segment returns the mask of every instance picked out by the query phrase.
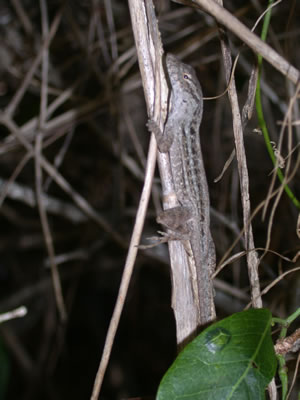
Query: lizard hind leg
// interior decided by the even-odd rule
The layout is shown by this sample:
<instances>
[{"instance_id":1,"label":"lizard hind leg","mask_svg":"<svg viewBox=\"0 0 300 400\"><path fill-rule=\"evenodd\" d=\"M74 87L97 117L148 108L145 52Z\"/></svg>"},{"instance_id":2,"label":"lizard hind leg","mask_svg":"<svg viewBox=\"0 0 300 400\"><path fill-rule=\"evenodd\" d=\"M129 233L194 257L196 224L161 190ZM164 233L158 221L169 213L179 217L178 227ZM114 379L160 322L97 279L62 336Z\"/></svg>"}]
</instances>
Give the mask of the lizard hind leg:
<instances>
[{"instance_id":1,"label":"lizard hind leg","mask_svg":"<svg viewBox=\"0 0 300 400\"><path fill-rule=\"evenodd\" d=\"M190 237L190 226L189 222L193 219L192 211L187 207L179 206L165 210L158 215L156 219L157 222L172 231L169 235L171 240L188 240Z\"/></svg>"}]
</instances>

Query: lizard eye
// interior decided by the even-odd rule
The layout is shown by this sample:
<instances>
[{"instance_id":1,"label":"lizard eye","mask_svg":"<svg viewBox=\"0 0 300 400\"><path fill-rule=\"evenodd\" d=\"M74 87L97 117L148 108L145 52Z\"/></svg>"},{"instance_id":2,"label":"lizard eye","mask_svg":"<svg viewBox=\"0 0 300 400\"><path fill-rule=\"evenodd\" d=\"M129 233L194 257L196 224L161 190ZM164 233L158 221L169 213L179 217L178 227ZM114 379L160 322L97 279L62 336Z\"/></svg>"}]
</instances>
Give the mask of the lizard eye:
<instances>
[{"instance_id":1,"label":"lizard eye","mask_svg":"<svg viewBox=\"0 0 300 400\"><path fill-rule=\"evenodd\" d=\"M184 74L183 77L186 81L187 80L189 79L189 75L188 74Z\"/></svg>"}]
</instances>

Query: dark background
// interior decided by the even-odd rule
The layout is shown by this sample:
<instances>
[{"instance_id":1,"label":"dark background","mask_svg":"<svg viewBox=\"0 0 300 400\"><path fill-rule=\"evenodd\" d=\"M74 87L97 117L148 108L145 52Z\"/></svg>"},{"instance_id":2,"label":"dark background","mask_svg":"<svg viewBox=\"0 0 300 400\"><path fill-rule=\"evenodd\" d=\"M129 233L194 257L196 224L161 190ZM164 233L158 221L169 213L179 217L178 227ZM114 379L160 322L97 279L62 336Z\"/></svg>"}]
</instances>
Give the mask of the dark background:
<instances>
[{"instance_id":1,"label":"dark background","mask_svg":"<svg viewBox=\"0 0 300 400\"><path fill-rule=\"evenodd\" d=\"M79 221L68 215L77 204L43 171L43 191L51 199L59 200L58 212L46 209L56 256L63 256L58 262L68 319L63 324L57 311L40 217L36 204L35 168L33 157L28 160L16 177L12 175L27 151L3 121L9 105L41 49L42 33L40 1L0 2L0 197L4 192L6 182L11 179L10 188L0 209L0 311L5 312L24 304L28 309L27 317L3 323L0 329L0 399L89 399L118 290L143 181L144 161L149 139L145 124L147 119L141 82L136 58L127 2L122 0L102 1L91 0L66 2L60 23L49 49L49 73L48 106L66 90L72 88L72 93L48 118L43 134L43 154L51 164L63 150L57 169L67 181L109 224L123 238L123 246L91 218L81 213ZM176 337L174 320L170 304L171 294L167 247L160 246L139 254L100 398L105 399L125 399L155 395L160 379L176 355ZM236 163L232 163L220 182L214 183L234 146L230 108L226 95L217 100L205 101L201 140L213 208L236 226L235 232L212 214L212 231L219 261L234 240L242 226L241 210ZM205 97L215 96L223 92L226 86L216 23L206 14L165 1L158 1L157 10L165 50L174 53L185 52L185 61L195 66ZM266 198L273 168L262 137L253 131L258 125L255 113L245 130L245 143L249 172L252 210ZM281 2L274 8L269 39L271 46L299 69L299 2ZM250 298L246 265L243 258L224 268L218 279L228 284L229 289L225 292L216 284L216 303L218 319L244 308ZM294 92L282 75L265 62L263 79L273 93L263 91L263 106L271 138L277 145L285 108ZM298 211L284 193L276 209L272 228L270 248L292 260L299 249L296 227ZM41 65L39 65L14 113L11 117L33 146L38 130L34 126L25 133L26 124L39 119L41 94ZM274 316L286 317L300 305L299 272L287 276L263 297L264 306L270 308ZM234 55L241 49L240 59L235 72L241 109L246 99L248 79L256 56L236 38L229 34ZM266 286L281 273L298 265L282 261L275 253L268 253L260 265L261 286ZM251 28L260 14L254 2L227 1L225 6ZM252 220L256 247L265 247L272 200L264 221L260 213ZM157 231L155 203L151 200L144 231L143 243ZM46 1L50 25L63 5L62 1ZM295 195L300 197L299 172L289 184ZM233 287L240 289L246 298L240 300L229 290ZM299 143L299 131L294 130L293 147ZM283 144L283 155L288 156L286 135ZM240 241L231 254L244 249ZM288 364L292 373L295 361L292 357ZM28 205L27 196L33 197L34 205ZM292 167L299 150L292 154ZM260 1L263 10L267 7L267 1ZM261 23L255 31L260 35Z\"/></svg>"}]
</instances>

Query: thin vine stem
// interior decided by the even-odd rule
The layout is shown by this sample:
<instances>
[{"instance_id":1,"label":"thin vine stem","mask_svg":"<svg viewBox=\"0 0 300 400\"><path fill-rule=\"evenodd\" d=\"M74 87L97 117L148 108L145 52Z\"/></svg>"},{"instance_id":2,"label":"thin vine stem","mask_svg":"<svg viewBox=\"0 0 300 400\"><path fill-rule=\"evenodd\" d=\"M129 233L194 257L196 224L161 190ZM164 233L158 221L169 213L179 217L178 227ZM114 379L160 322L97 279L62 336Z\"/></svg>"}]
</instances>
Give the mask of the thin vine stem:
<instances>
[{"instance_id":1,"label":"thin vine stem","mask_svg":"<svg viewBox=\"0 0 300 400\"><path fill-rule=\"evenodd\" d=\"M288 185L284 183L285 178L282 172L278 166L277 160L275 156L273 148L268 131L266 122L264 116L262 105L261 96L261 88L260 84L262 67L262 63L263 59L261 55L258 55L258 78L256 92L256 107L259 124L263 134L264 139L266 144L267 150L273 163L276 168L276 172L280 182L284 184L284 189L286 193L292 201L296 207L300 209L300 203ZM272 9L271 5L273 4L274 0L269 0L269 9L264 18L263 26L261 36L262 41L266 41L266 39L270 22Z\"/></svg>"}]
</instances>

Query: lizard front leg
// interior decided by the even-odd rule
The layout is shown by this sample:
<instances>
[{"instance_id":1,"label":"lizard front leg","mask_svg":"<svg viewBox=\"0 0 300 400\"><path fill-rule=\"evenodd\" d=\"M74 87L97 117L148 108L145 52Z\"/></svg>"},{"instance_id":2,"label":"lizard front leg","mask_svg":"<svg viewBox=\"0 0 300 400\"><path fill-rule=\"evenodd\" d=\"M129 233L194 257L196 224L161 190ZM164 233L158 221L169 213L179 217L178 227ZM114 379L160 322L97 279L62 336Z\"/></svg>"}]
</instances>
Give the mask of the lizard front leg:
<instances>
[{"instance_id":1,"label":"lizard front leg","mask_svg":"<svg viewBox=\"0 0 300 400\"><path fill-rule=\"evenodd\" d=\"M171 146L173 142L173 134L171 130L166 127L165 128L163 133L160 128L156 122L154 120L150 119L147 124L149 131L154 133L159 151L163 153L165 153L169 151Z\"/></svg>"}]
</instances>

